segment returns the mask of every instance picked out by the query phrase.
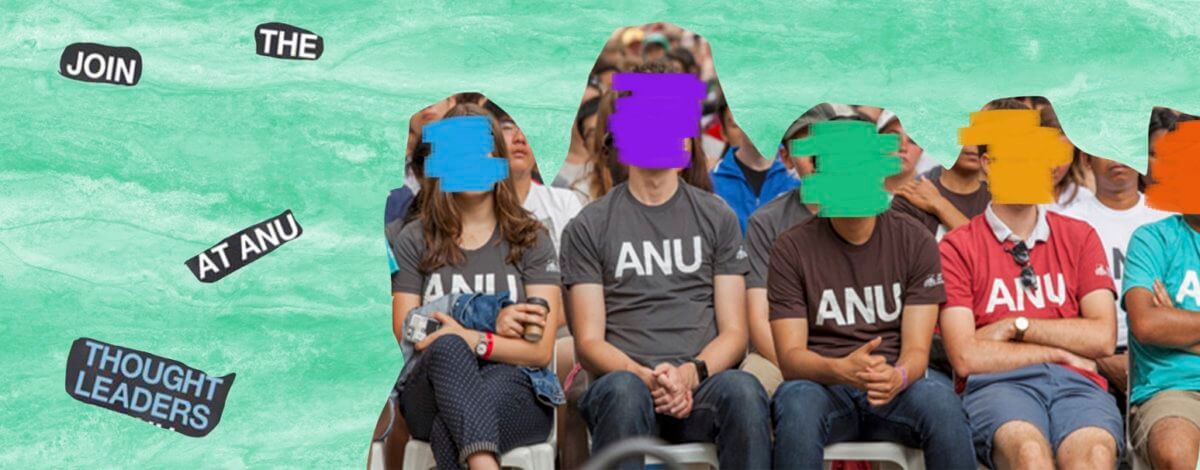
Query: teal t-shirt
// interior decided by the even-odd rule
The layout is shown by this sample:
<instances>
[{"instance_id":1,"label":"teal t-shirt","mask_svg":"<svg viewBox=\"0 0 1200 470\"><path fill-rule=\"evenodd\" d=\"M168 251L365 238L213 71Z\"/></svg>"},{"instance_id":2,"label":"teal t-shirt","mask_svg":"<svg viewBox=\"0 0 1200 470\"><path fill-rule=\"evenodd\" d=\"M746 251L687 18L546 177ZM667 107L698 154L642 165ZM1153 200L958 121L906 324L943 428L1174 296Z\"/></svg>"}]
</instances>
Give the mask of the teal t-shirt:
<instances>
[{"instance_id":1,"label":"teal t-shirt","mask_svg":"<svg viewBox=\"0 0 1200 470\"><path fill-rule=\"evenodd\" d=\"M1161 280L1178 308L1200 314L1200 234L1191 228L1182 216L1176 215L1160 221L1144 225L1135 231L1126 252L1126 268L1122 289L1122 299L1132 289L1141 287L1152 291L1155 279ZM1140 404L1162 390L1200 390L1200 356L1180 349L1160 347L1139 342L1130 328L1129 344L1132 355L1131 368L1131 403Z\"/></svg>"}]
</instances>

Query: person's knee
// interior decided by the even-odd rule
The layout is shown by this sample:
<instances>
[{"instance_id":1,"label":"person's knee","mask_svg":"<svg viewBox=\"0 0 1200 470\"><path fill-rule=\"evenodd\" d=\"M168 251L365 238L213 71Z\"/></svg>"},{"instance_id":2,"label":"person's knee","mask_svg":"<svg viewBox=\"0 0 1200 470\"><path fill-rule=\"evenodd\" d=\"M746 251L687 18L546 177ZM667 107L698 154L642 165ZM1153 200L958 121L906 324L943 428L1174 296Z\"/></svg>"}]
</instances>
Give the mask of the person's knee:
<instances>
[{"instance_id":1,"label":"person's knee","mask_svg":"<svg viewBox=\"0 0 1200 470\"><path fill-rule=\"evenodd\" d=\"M426 349L423 354L430 360L444 360L455 357L473 357L474 354L469 345L460 337L456 335L443 335L434 340Z\"/></svg>"},{"instance_id":2,"label":"person's knee","mask_svg":"<svg viewBox=\"0 0 1200 470\"><path fill-rule=\"evenodd\" d=\"M1054 459L1048 441L1039 429L1031 423L1023 421L1011 421L1002 425L993 436L994 442L993 459L1005 462L1012 468L1054 468Z\"/></svg>"},{"instance_id":3,"label":"person's knee","mask_svg":"<svg viewBox=\"0 0 1200 470\"><path fill-rule=\"evenodd\" d=\"M824 385L805 380L792 380L784 383L778 388L772 401L772 412L775 423L779 424L791 421L804 421L804 417L824 417L826 408L822 405L827 401L827 392Z\"/></svg>"},{"instance_id":4,"label":"person's knee","mask_svg":"<svg viewBox=\"0 0 1200 470\"><path fill-rule=\"evenodd\" d=\"M1070 433L1059 446L1056 459L1060 468L1111 468L1115 467L1117 450L1115 438L1106 430L1096 427L1085 427Z\"/></svg>"},{"instance_id":5,"label":"person's knee","mask_svg":"<svg viewBox=\"0 0 1200 470\"><path fill-rule=\"evenodd\" d=\"M719 398L723 404L731 405L735 407L742 405L751 404L755 406L766 404L768 399L761 383L750 374L739 370L729 370L720 373L709 379L717 381L710 386L719 387Z\"/></svg>"},{"instance_id":6,"label":"person's knee","mask_svg":"<svg viewBox=\"0 0 1200 470\"><path fill-rule=\"evenodd\" d=\"M1172 417L1159 420L1151 429L1148 442L1150 455L1155 468L1178 469L1195 469L1200 451L1200 429L1185 419Z\"/></svg>"},{"instance_id":7,"label":"person's knee","mask_svg":"<svg viewBox=\"0 0 1200 470\"><path fill-rule=\"evenodd\" d=\"M608 373L591 383L589 392L584 395L584 402L590 405L615 406L626 409L636 409L643 405L652 406L652 399L649 389L636 374L626 371L617 371Z\"/></svg>"},{"instance_id":8,"label":"person's knee","mask_svg":"<svg viewBox=\"0 0 1200 470\"><path fill-rule=\"evenodd\" d=\"M716 382L708 385L716 388L718 406L722 414L728 416L732 421L752 424L765 422L769 413L769 403L765 392L758 380L748 373L737 370L729 370L720 373L709 379Z\"/></svg>"},{"instance_id":9,"label":"person's knee","mask_svg":"<svg viewBox=\"0 0 1200 470\"><path fill-rule=\"evenodd\" d=\"M910 401L916 409L924 424L932 431L945 431L959 433L967 424L967 418L959 397L951 388L932 380L922 379L912 384L905 392L905 399Z\"/></svg>"}]
</instances>

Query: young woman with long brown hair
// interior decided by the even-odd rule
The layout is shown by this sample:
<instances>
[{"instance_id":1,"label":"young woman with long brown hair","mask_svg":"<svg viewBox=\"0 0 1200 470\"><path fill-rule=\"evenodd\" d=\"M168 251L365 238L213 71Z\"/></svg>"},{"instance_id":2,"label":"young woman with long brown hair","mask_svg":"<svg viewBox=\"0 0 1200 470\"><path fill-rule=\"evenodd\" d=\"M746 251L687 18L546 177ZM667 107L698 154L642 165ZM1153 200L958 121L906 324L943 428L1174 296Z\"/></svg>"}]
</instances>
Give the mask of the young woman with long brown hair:
<instances>
[{"instance_id":1,"label":"young woman with long brown hair","mask_svg":"<svg viewBox=\"0 0 1200 470\"><path fill-rule=\"evenodd\" d=\"M403 341L403 322L409 311L443 295L454 293L507 293L514 303L498 311L495 334L467 329L444 313L434 314L443 327L415 345L422 354L406 377L399 404L412 437L430 442L439 468L499 469L498 457L513 448L545 441L551 427L553 405L536 390L524 368L542 369L550 363L555 335L546 333L538 342L528 342L521 338L525 325L536 324L553 333L562 321L562 305L557 257L548 231L521 206L510 179L499 180L490 191L443 193L438 178L427 178L421 187L418 218L390 238L399 270L393 277L393 329L398 341ZM491 122L495 158L509 157L502 129L486 110L475 104L457 104L444 117L487 116ZM550 311L543 317L541 307L522 303L529 297L546 298Z\"/></svg>"}]
</instances>

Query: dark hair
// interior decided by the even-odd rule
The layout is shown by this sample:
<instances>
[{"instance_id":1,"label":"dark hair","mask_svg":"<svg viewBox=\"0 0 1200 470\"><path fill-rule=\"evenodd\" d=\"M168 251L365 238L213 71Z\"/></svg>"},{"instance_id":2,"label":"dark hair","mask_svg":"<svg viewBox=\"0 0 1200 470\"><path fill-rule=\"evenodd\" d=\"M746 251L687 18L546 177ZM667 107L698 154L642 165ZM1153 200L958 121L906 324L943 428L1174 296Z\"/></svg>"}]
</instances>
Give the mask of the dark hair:
<instances>
[{"instance_id":1,"label":"dark hair","mask_svg":"<svg viewBox=\"0 0 1200 470\"><path fill-rule=\"evenodd\" d=\"M1174 111L1168 108L1160 107L1155 107L1151 114L1149 125L1149 133L1152 134L1159 131L1173 131L1177 125L1179 118Z\"/></svg>"},{"instance_id":2,"label":"dark hair","mask_svg":"<svg viewBox=\"0 0 1200 470\"><path fill-rule=\"evenodd\" d=\"M503 122L507 121L514 122L510 115L494 102L490 100L486 100L481 106L498 121Z\"/></svg>"},{"instance_id":3,"label":"dark hair","mask_svg":"<svg viewBox=\"0 0 1200 470\"><path fill-rule=\"evenodd\" d=\"M480 105L487 100L486 96L478 92L461 92L453 95L452 96L456 104L462 104L467 103Z\"/></svg>"},{"instance_id":4,"label":"dark hair","mask_svg":"<svg viewBox=\"0 0 1200 470\"><path fill-rule=\"evenodd\" d=\"M633 72L644 73L678 73L683 71L678 69L675 64L666 58L661 58L641 64L634 68Z\"/></svg>"},{"instance_id":5,"label":"dark hair","mask_svg":"<svg viewBox=\"0 0 1200 470\"><path fill-rule=\"evenodd\" d=\"M684 72L693 73L692 71L696 66L696 62L693 54L685 48L677 48L668 53L668 57L683 64Z\"/></svg>"},{"instance_id":6,"label":"dark hair","mask_svg":"<svg viewBox=\"0 0 1200 470\"><path fill-rule=\"evenodd\" d=\"M583 135L584 121L588 118L595 115L599 109L600 101L600 96L596 96L585 101L579 107L575 120L575 124L576 130L582 138Z\"/></svg>"},{"instance_id":7,"label":"dark hair","mask_svg":"<svg viewBox=\"0 0 1200 470\"><path fill-rule=\"evenodd\" d=\"M983 108L983 110L1026 110L1033 109L1030 105L1016 98L1004 98L990 101Z\"/></svg>"},{"instance_id":8,"label":"dark hair","mask_svg":"<svg viewBox=\"0 0 1200 470\"><path fill-rule=\"evenodd\" d=\"M597 76L609 72L617 72L622 71L618 64L606 61L597 61L591 71L590 75Z\"/></svg>"}]
</instances>

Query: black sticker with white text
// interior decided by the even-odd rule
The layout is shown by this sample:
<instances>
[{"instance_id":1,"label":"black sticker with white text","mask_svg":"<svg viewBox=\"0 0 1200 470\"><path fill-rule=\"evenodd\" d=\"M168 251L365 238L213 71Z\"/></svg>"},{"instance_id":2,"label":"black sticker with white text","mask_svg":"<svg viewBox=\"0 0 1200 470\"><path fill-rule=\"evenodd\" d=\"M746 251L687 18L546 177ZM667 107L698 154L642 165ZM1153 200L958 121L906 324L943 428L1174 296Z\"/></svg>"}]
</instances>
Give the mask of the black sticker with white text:
<instances>
[{"instance_id":1,"label":"black sticker with white text","mask_svg":"<svg viewBox=\"0 0 1200 470\"><path fill-rule=\"evenodd\" d=\"M189 259L185 263L199 281L207 283L215 282L270 253L281 245L298 237L303 233L303 228L297 223L290 209L281 214L247 228L226 238L216 245Z\"/></svg>"},{"instance_id":2,"label":"black sticker with white text","mask_svg":"<svg viewBox=\"0 0 1200 470\"><path fill-rule=\"evenodd\" d=\"M135 86L140 79L143 65L140 53L135 49L128 47L115 47L92 43L72 43L65 48L60 59L60 74L68 78L86 82L105 83L128 86Z\"/></svg>"},{"instance_id":3,"label":"black sticker with white text","mask_svg":"<svg viewBox=\"0 0 1200 470\"><path fill-rule=\"evenodd\" d=\"M258 25L255 30L256 54L263 56L283 59L300 60L316 60L320 58L324 49L324 42L322 37L310 31L283 23L272 22Z\"/></svg>"},{"instance_id":4,"label":"black sticker with white text","mask_svg":"<svg viewBox=\"0 0 1200 470\"><path fill-rule=\"evenodd\" d=\"M137 350L110 344L88 338L79 338L73 342L67 361L65 386L67 393L76 400L138 418L164 428L193 437L204 437L212 431L220 421L228 394L237 374L215 377L181 362Z\"/></svg>"}]
</instances>

